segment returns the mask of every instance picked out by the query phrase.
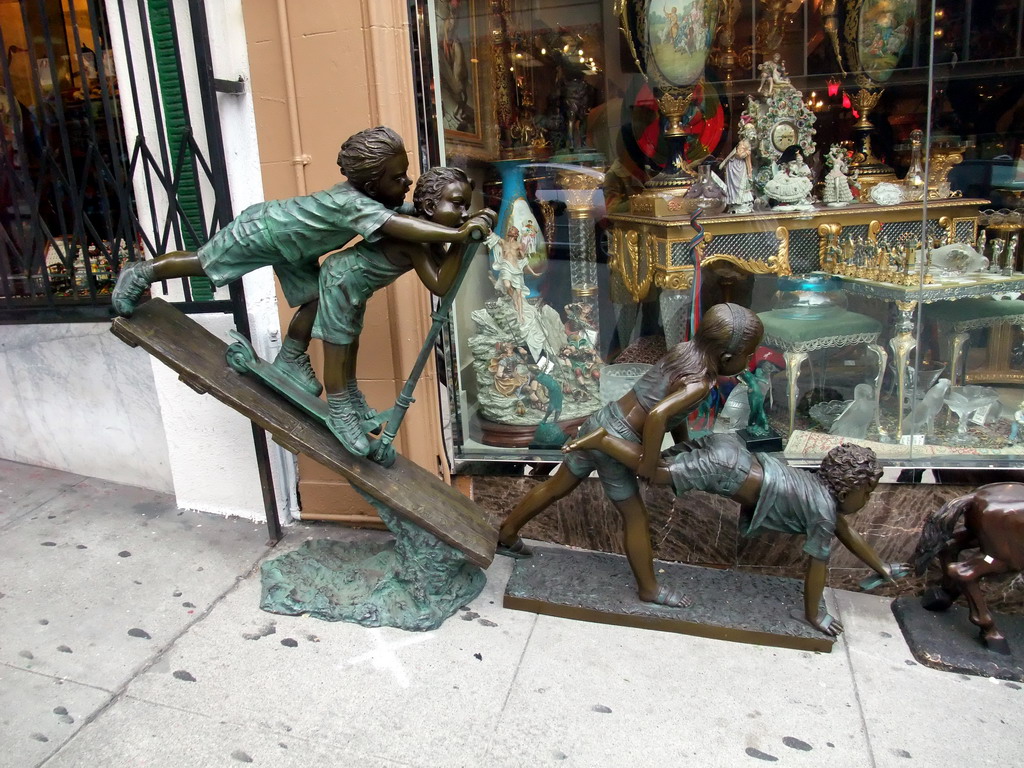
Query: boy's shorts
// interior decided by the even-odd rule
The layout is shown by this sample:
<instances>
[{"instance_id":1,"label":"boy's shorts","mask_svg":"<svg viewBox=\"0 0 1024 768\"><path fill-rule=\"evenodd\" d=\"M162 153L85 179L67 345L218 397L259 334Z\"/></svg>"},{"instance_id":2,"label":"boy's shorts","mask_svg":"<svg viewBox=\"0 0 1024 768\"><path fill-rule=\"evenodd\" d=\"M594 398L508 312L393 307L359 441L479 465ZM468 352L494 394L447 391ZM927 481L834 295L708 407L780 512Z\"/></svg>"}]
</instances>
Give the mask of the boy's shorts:
<instances>
[{"instance_id":1,"label":"boy's shorts","mask_svg":"<svg viewBox=\"0 0 1024 768\"><path fill-rule=\"evenodd\" d=\"M332 255L324 262L319 279L319 292L321 299L312 332L313 337L338 345L347 345L357 340L363 329L366 302L375 290L368 284L363 273L363 249L374 247L362 242L352 248Z\"/></svg>"},{"instance_id":2,"label":"boy's shorts","mask_svg":"<svg viewBox=\"0 0 1024 768\"><path fill-rule=\"evenodd\" d=\"M265 204L257 204L246 209L198 250L197 255L207 277L217 286L225 285L261 267L272 266L279 280L285 297L291 307L298 307L319 297L319 257L296 263L287 262L273 235L264 211Z\"/></svg>"}]
</instances>

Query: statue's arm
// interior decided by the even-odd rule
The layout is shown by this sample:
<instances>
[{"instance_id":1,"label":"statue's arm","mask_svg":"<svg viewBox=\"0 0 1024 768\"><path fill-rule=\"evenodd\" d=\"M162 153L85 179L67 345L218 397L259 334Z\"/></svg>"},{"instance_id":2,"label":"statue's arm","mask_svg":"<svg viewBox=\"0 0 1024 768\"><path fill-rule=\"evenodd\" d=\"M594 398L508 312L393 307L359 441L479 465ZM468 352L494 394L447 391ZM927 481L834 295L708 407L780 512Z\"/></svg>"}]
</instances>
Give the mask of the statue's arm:
<instances>
[{"instance_id":1,"label":"statue's arm","mask_svg":"<svg viewBox=\"0 0 1024 768\"><path fill-rule=\"evenodd\" d=\"M462 243L474 238L474 233L480 233L476 239L483 239L491 230L489 219L483 216L475 216L457 229L448 227L419 218L402 214L395 214L389 218L379 230L383 235L405 241L424 243L436 243L441 242Z\"/></svg>"},{"instance_id":2,"label":"statue's arm","mask_svg":"<svg viewBox=\"0 0 1024 768\"><path fill-rule=\"evenodd\" d=\"M646 479L653 479L658 467L662 444L667 428L667 424L671 417L681 412L686 412L695 407L708 395L708 386L702 382L697 382L688 385L662 400L651 409L644 422L642 439L643 453L637 474Z\"/></svg>"},{"instance_id":3,"label":"statue's arm","mask_svg":"<svg viewBox=\"0 0 1024 768\"><path fill-rule=\"evenodd\" d=\"M438 259L428 246L415 246L410 249L409 257L412 262L416 274L427 289L436 296L444 296L452 287L462 265L466 250L466 244L454 244Z\"/></svg>"},{"instance_id":4,"label":"statue's arm","mask_svg":"<svg viewBox=\"0 0 1024 768\"><path fill-rule=\"evenodd\" d=\"M806 621L812 626L827 635L837 636L843 632L843 625L826 611L822 611L819 618L819 609L827 576L828 561L812 557L809 560L805 577L804 592L804 608Z\"/></svg>"},{"instance_id":5,"label":"statue's arm","mask_svg":"<svg viewBox=\"0 0 1024 768\"><path fill-rule=\"evenodd\" d=\"M835 533L840 542L863 562L888 581L896 583L886 566L870 545L850 525L847 519L843 516L837 517Z\"/></svg>"}]
</instances>

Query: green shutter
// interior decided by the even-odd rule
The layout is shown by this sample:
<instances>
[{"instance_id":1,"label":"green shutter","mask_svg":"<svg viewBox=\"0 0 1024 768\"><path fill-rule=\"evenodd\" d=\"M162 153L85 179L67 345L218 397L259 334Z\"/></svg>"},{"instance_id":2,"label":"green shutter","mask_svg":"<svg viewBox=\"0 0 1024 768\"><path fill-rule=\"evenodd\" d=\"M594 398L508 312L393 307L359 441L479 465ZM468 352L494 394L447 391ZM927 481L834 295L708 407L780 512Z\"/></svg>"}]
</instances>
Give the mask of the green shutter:
<instances>
[{"instance_id":1,"label":"green shutter","mask_svg":"<svg viewBox=\"0 0 1024 768\"><path fill-rule=\"evenodd\" d=\"M185 150L179 174L177 198L182 211L197 232L202 232L203 217L194 166L194 153L185 141L185 134L189 126L185 110L178 56L176 49L176 31L169 8L169 0L148 0L149 14L157 72L164 115L172 169L184 143ZM213 300L213 286L208 278L192 277L189 282L194 300ZM185 249L195 251L202 244L187 228L182 232Z\"/></svg>"}]
</instances>

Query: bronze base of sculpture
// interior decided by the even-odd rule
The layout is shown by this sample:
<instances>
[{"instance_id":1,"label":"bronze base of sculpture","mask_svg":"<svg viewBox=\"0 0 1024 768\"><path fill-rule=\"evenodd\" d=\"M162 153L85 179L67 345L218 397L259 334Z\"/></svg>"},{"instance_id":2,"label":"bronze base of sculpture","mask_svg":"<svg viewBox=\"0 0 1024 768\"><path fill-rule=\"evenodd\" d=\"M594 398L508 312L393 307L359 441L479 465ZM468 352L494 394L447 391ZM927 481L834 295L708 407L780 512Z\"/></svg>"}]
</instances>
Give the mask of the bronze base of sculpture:
<instances>
[{"instance_id":1,"label":"bronze base of sculpture","mask_svg":"<svg viewBox=\"0 0 1024 768\"><path fill-rule=\"evenodd\" d=\"M362 494L375 507L394 537L393 541L382 541L377 537L340 541L327 539L307 540L296 550L263 563L261 567L262 594L260 608L268 612L289 615L306 615L326 621L344 621L368 627L393 627L409 631L428 631L436 628L479 595L486 582L485 573L466 559L464 555L419 527L401 519L375 498Z\"/></svg>"},{"instance_id":2,"label":"bronze base of sculpture","mask_svg":"<svg viewBox=\"0 0 1024 768\"><path fill-rule=\"evenodd\" d=\"M516 560L503 601L504 607L563 618L634 627L746 643L800 650L830 652L835 639L790 616L790 610L803 607L802 581L660 561L654 562L662 583L678 589L693 601L688 608L669 608L639 601L628 562L623 556L564 548L536 547L531 557Z\"/></svg>"},{"instance_id":3,"label":"bronze base of sculpture","mask_svg":"<svg viewBox=\"0 0 1024 768\"><path fill-rule=\"evenodd\" d=\"M1024 682L1024 616L1010 615L998 615L997 622L1009 642L1009 654L998 653L988 648L980 641L978 628L969 622L966 608L956 605L941 613L926 609L917 596L902 596L893 601L892 610L914 657L919 663L938 670Z\"/></svg>"}]
</instances>

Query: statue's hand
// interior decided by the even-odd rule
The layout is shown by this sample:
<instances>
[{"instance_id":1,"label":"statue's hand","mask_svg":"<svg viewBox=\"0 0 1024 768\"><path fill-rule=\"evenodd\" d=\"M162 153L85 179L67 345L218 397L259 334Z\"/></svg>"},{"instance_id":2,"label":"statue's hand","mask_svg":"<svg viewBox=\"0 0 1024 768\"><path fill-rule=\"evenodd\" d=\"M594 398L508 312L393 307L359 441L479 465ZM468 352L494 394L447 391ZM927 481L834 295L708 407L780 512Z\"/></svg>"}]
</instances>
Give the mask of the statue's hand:
<instances>
[{"instance_id":1,"label":"statue's hand","mask_svg":"<svg viewBox=\"0 0 1024 768\"><path fill-rule=\"evenodd\" d=\"M488 220L474 217L460 227L458 231L458 242L473 241L482 241L491 231L491 225Z\"/></svg>"},{"instance_id":2,"label":"statue's hand","mask_svg":"<svg viewBox=\"0 0 1024 768\"><path fill-rule=\"evenodd\" d=\"M489 208L485 208L472 214L470 221L478 218L485 219L488 223L489 228L493 230L494 226L496 225L498 216L496 212Z\"/></svg>"},{"instance_id":3,"label":"statue's hand","mask_svg":"<svg viewBox=\"0 0 1024 768\"><path fill-rule=\"evenodd\" d=\"M638 476L649 481L653 480L658 468L658 456L654 455L653 460L649 460L645 456L638 467L637 472Z\"/></svg>"}]
</instances>

